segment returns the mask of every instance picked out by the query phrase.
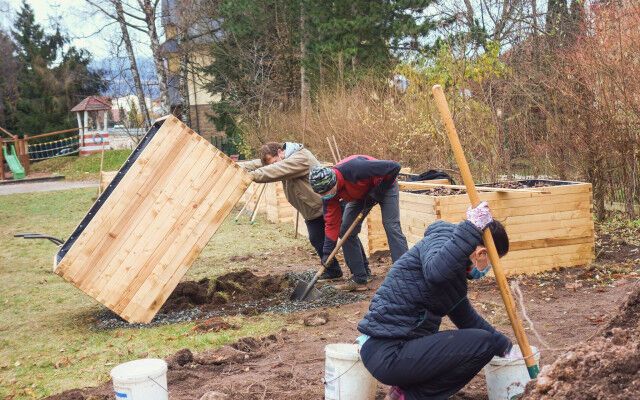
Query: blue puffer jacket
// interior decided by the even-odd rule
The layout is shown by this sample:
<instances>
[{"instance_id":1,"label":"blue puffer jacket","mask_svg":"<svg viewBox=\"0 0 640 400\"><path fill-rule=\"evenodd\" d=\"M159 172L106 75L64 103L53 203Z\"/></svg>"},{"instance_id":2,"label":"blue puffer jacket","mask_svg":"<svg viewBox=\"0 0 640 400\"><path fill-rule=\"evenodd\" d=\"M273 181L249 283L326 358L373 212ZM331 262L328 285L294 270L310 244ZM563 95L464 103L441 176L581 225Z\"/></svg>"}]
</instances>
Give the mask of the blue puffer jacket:
<instances>
[{"instance_id":1,"label":"blue puffer jacket","mask_svg":"<svg viewBox=\"0 0 640 400\"><path fill-rule=\"evenodd\" d=\"M475 311L467 298L467 285L466 270L470 263L469 256L482 241L481 233L470 221L464 221L456 225L441 220L429 226L425 233L425 237L394 263L385 280L372 299L368 312L358 326L360 332L376 338L410 339L428 335L438 332L442 317L448 316L459 329L472 328L484 329L495 334L498 342L498 348L508 348L511 344L508 338L498 332Z\"/></svg>"}]
</instances>

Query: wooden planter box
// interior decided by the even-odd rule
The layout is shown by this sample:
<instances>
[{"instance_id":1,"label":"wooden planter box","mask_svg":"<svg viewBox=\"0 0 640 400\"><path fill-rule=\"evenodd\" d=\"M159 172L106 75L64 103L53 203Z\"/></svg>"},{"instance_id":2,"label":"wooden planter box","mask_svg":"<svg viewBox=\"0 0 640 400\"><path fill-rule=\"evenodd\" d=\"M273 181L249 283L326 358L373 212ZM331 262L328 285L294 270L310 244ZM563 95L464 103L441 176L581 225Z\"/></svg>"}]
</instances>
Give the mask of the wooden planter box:
<instances>
[{"instance_id":1,"label":"wooden planter box","mask_svg":"<svg viewBox=\"0 0 640 400\"><path fill-rule=\"evenodd\" d=\"M265 190L264 197L266 217L269 222L276 223L289 223L293 222L295 224L297 210L287 201L284 191L282 182L274 182L268 184ZM303 223L305 221L299 221Z\"/></svg>"},{"instance_id":2,"label":"wooden planter box","mask_svg":"<svg viewBox=\"0 0 640 400\"><path fill-rule=\"evenodd\" d=\"M250 175L213 146L174 117L169 116L154 125L103 192L55 257L54 272L61 276L129 322L150 322L250 184Z\"/></svg>"},{"instance_id":3,"label":"wooden planter box","mask_svg":"<svg viewBox=\"0 0 640 400\"><path fill-rule=\"evenodd\" d=\"M494 217L504 224L510 239L510 251L502 260L506 274L536 273L559 267L577 266L590 263L594 257L594 224L592 218L592 185L587 183L544 180L551 185L534 188L549 192L544 194L527 192L480 192L480 198L489 202ZM456 223L466 218L466 210L469 205L469 200L466 194L446 196L433 196L408 192L400 192L400 210L402 227L410 247L423 238L425 229L432 223L439 219Z\"/></svg>"}]
</instances>

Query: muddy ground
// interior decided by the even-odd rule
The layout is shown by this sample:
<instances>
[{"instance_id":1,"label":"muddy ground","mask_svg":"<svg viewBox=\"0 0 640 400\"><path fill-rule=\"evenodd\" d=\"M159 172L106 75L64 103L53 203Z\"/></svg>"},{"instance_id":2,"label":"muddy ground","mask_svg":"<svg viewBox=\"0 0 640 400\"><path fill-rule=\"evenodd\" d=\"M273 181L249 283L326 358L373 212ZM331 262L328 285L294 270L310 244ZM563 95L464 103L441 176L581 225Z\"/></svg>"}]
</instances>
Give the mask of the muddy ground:
<instances>
[{"instance_id":1,"label":"muddy ground","mask_svg":"<svg viewBox=\"0 0 640 400\"><path fill-rule=\"evenodd\" d=\"M389 258L375 257L371 267L376 277L371 284L372 290L350 303L302 310L288 310L289 327L267 338L245 338L230 346L195 354L186 349L169 358L168 382L171 400L201 399L207 392L218 392L224 396L208 398L245 399L323 399L324 347L327 343L352 342L357 335L356 325L366 311L371 297L389 268ZM574 268L540 274L534 277L520 277L516 279L525 299L526 312L535 324L535 330L551 348L544 348L529 325L525 327L531 343L542 349L541 366L548 365L572 353L581 354L574 347L601 335L605 342L630 340L631 334L612 330L631 317L614 317L620 306L639 286L640 258L637 231L625 232L616 231L599 232L597 243L598 260L590 267ZM471 285L469 296L479 312L501 331L513 337L495 282L489 278ZM112 399L111 382L105 382L103 386L66 392L49 398L53 400L68 399L81 400ZM269 284L285 286L281 293L288 291L284 271L301 272L317 261L309 255L309 262L284 268L280 265L271 270L261 269L261 275L268 278ZM487 399L484 378L480 373L454 399ZM199 322L196 329L218 331L235 328L216 315ZM568 386L552 395L548 391L537 398L576 398L571 388L579 388L583 392L590 393L589 379L581 386ZM224 306L206 303L216 296L217 283L208 281L206 295L201 291L200 299L207 301L195 307ZM178 295L174 304L166 307L186 307ZM600 395L579 397L598 399L609 398L603 390ZM380 385L377 398L382 400L386 388ZM638 348L633 357L624 364L638 362ZM599 382L606 382L609 378L602 369ZM241 296L231 302L244 303ZM577 376L589 376L586 369ZM443 329L452 327L451 323L445 322ZM640 398L635 391L635 396L617 398ZM593 348L604 351L607 346ZM608 330L612 337L602 334ZM206 286L204 280L197 285ZM560 375L552 375L556 381Z\"/></svg>"}]
</instances>

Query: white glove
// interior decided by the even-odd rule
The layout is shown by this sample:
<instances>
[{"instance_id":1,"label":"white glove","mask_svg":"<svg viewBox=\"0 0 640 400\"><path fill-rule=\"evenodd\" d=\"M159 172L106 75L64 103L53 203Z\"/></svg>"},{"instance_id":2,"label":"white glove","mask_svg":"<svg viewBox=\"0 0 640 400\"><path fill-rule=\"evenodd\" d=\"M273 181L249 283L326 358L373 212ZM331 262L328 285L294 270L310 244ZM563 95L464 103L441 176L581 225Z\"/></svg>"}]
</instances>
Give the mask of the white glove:
<instances>
[{"instance_id":1,"label":"white glove","mask_svg":"<svg viewBox=\"0 0 640 400\"><path fill-rule=\"evenodd\" d=\"M469 207L466 212L467 218L470 222L474 224L479 230L484 230L487 225L493 221L493 219L486 201L482 201L477 207L473 208Z\"/></svg>"},{"instance_id":2,"label":"white glove","mask_svg":"<svg viewBox=\"0 0 640 400\"><path fill-rule=\"evenodd\" d=\"M517 345L513 345L509 351L505 354L502 357L508 360L513 360L522 359L523 357L520 347Z\"/></svg>"}]
</instances>

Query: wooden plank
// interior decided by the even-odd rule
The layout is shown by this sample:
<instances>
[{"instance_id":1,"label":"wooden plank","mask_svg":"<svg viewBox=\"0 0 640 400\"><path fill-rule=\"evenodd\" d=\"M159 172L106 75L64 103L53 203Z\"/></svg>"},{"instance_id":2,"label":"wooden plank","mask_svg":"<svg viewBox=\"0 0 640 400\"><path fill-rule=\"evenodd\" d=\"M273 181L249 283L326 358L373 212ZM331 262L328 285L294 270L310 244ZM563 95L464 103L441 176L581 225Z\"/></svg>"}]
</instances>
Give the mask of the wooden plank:
<instances>
[{"instance_id":1,"label":"wooden plank","mask_svg":"<svg viewBox=\"0 0 640 400\"><path fill-rule=\"evenodd\" d=\"M419 181L417 182L402 182L400 186L401 190L407 191L416 190L423 190L435 188L444 188L466 190L465 185L453 185L442 183L438 183L426 181ZM483 186L476 186L476 189L480 192L512 193L551 193L550 191L539 188L528 188L516 189L495 187Z\"/></svg>"},{"instance_id":2,"label":"wooden plank","mask_svg":"<svg viewBox=\"0 0 640 400\"><path fill-rule=\"evenodd\" d=\"M541 231L509 234L510 241L516 242L518 241L539 240L537 239L556 238L561 237L572 238L588 236L592 236L594 233L593 227L580 226L578 227L557 229L546 231Z\"/></svg>"},{"instance_id":3,"label":"wooden plank","mask_svg":"<svg viewBox=\"0 0 640 400\"><path fill-rule=\"evenodd\" d=\"M525 207L534 207L542 205L560 204L565 203L583 201L591 198L585 193L569 193L571 194L553 195L534 195L530 197L520 198L513 198L513 196L505 195L503 199L496 199L489 202L489 206L491 210L497 210L506 208ZM469 207L469 203L461 202L459 198L457 199L442 197L439 205L441 213L447 213L465 211Z\"/></svg>"},{"instance_id":4,"label":"wooden plank","mask_svg":"<svg viewBox=\"0 0 640 400\"><path fill-rule=\"evenodd\" d=\"M182 211L177 219L173 220L169 231L163 235L157 247L140 268L140 274L130 282L120 299L114 306L113 310L118 313L122 313L131 300L143 285L147 282L152 286L146 290L153 290L153 276L160 275L154 271L171 271L166 260L171 260L174 254L180 252L194 229L203 224L198 223L210 208L221 204L228 198L224 193L226 187L233 188L233 181L236 171L230 168L216 168L206 179L204 183L197 191L196 197L186 198L180 203ZM197 205L197 207L189 206L189 204Z\"/></svg>"},{"instance_id":5,"label":"wooden plank","mask_svg":"<svg viewBox=\"0 0 640 400\"><path fill-rule=\"evenodd\" d=\"M529 232L546 231L557 230L563 228L588 227L593 228L593 220L590 218L578 218L574 219L553 221L533 222L529 224L505 225L508 234L519 234Z\"/></svg>"},{"instance_id":6,"label":"wooden plank","mask_svg":"<svg viewBox=\"0 0 640 400\"><path fill-rule=\"evenodd\" d=\"M511 251L504 257L504 260L528 260L528 261L543 257L547 257L560 254L576 254L593 253L594 243L579 243L581 244L576 244L545 248L529 249L517 251Z\"/></svg>"},{"instance_id":7,"label":"wooden plank","mask_svg":"<svg viewBox=\"0 0 640 400\"><path fill-rule=\"evenodd\" d=\"M546 187L541 189L548 190L548 194L523 192L517 189L515 192L503 193L497 192L491 193L485 192L479 193L481 200L489 202L491 208L496 201L505 201L519 199L525 199L534 198L546 203L550 199L557 196L576 194L591 195L591 184L582 184L580 185L573 185ZM460 204L469 205L468 195L464 195L436 196L429 196L444 200L441 203L449 205Z\"/></svg>"},{"instance_id":8,"label":"wooden plank","mask_svg":"<svg viewBox=\"0 0 640 400\"><path fill-rule=\"evenodd\" d=\"M541 205L534 207L517 207L492 210L497 219L502 220L512 216L532 216L549 213L576 210L591 210L592 205L591 200L580 201L565 203L545 205ZM464 212L460 211L452 214L444 213L442 215L442 219L458 222L464 218L465 214Z\"/></svg>"},{"instance_id":9,"label":"wooden plank","mask_svg":"<svg viewBox=\"0 0 640 400\"><path fill-rule=\"evenodd\" d=\"M82 286L85 279L91 282L95 280L97 276L101 275L106 267L111 255L115 254L124 243L128 237L122 234L127 231L133 222L137 221L136 215L139 211L148 208L155 200L155 196L151 193L158 187L163 187L170 180L173 169L182 151L190 141L184 139L178 141L162 159L152 168L146 169L149 173L145 185L141 189L138 185L124 186L120 188L125 192L127 201L121 202L122 206L117 208L123 210L111 215L112 223L109 227L108 233L88 256L86 262L92 265L91 269L86 268L73 277L77 284ZM83 262L80 257L78 262ZM121 209L126 206L126 209Z\"/></svg>"},{"instance_id":10,"label":"wooden plank","mask_svg":"<svg viewBox=\"0 0 640 400\"><path fill-rule=\"evenodd\" d=\"M171 146L179 140L179 135L168 135L167 132L178 126L179 121L169 120L159 130L154 138L141 153L136 161L122 179L117 188L107 199L91 221L91 227L87 227L77 239L74 245L60 262L55 271L64 278L70 281L77 282L76 276L87 263L86 259L91 256L93 251L105 237L110 225L106 223L124 212L126 203L120 200L134 194L138 189L144 190L153 182L147 182L147 178L152 170L156 167L169 151ZM160 151L161 146L167 151ZM163 146L168 142L170 146Z\"/></svg>"},{"instance_id":11,"label":"wooden plank","mask_svg":"<svg viewBox=\"0 0 640 400\"><path fill-rule=\"evenodd\" d=\"M592 215L589 208L585 208L581 209L564 211L557 211L521 216L508 216L500 220L506 226L512 226L537 222L541 222L558 221L576 219L591 219Z\"/></svg>"},{"instance_id":12,"label":"wooden plank","mask_svg":"<svg viewBox=\"0 0 640 400\"><path fill-rule=\"evenodd\" d=\"M510 241L510 252L513 251L542 248L548 248L575 244L590 243L594 243L594 236L581 236L577 237L550 238L533 240L515 241L517 242Z\"/></svg>"},{"instance_id":13,"label":"wooden plank","mask_svg":"<svg viewBox=\"0 0 640 400\"><path fill-rule=\"evenodd\" d=\"M142 286L123 311L123 315L133 319L139 316L141 320L146 322L150 321L164 303L187 270L221 224L228 213L244 190L238 181L231 181L232 186L236 184L234 191L227 191L225 196L217 196L208 208L202 212L202 220L208 223L200 224L195 230L183 229L182 234L177 240L184 241L183 245L174 247L180 251L167 261L167 265L177 265L174 271L163 269L156 269L150 277ZM147 296L152 287L164 283L160 290L152 290L157 294L153 296ZM169 272L171 277L166 279Z\"/></svg>"},{"instance_id":14,"label":"wooden plank","mask_svg":"<svg viewBox=\"0 0 640 400\"><path fill-rule=\"evenodd\" d=\"M593 259L590 254L584 253L586 254L565 254L551 255L546 257L542 257L529 260L516 260L510 261L505 259L504 265L509 274L532 273L536 273L556 268L582 265L589 264Z\"/></svg>"},{"instance_id":15,"label":"wooden plank","mask_svg":"<svg viewBox=\"0 0 640 400\"><path fill-rule=\"evenodd\" d=\"M177 283L167 286L169 280L182 277L202 248L193 244L204 239L203 233L210 232L207 242L250 183L250 176L208 143L174 118L170 116L145 146L128 164L129 168L120 181L102 201L100 207L91 209L96 213L92 219L85 218L77 238L69 242L70 247L61 262L69 262L68 255L74 255L73 269L81 279L74 281L67 268L65 278L131 322L150 321L161 304L154 310L138 308L135 313L123 314L124 309L136 298L137 308L142 301L168 297ZM104 207L112 203L116 207L121 206L120 214ZM85 237L101 233L103 238Z\"/></svg>"},{"instance_id":16,"label":"wooden plank","mask_svg":"<svg viewBox=\"0 0 640 400\"><path fill-rule=\"evenodd\" d=\"M215 164L210 152L202 138L198 140L194 139L189 149L184 152L183 162L175 170L170 180L158 196L156 202L142 212L136 226L131 228L126 245L117 251L117 257L113 257L101 277L102 284L94 285L95 295L91 293L97 300L110 307L117 294L122 294L127 284L138 274L145 274L135 267L139 266L138 259L150 257L152 252L167 232L170 226L182 211L182 207L178 207L181 198L193 196L192 187L193 182L209 174ZM195 168L201 162L205 169ZM206 159L202 159L202 155L207 155Z\"/></svg>"}]
</instances>

